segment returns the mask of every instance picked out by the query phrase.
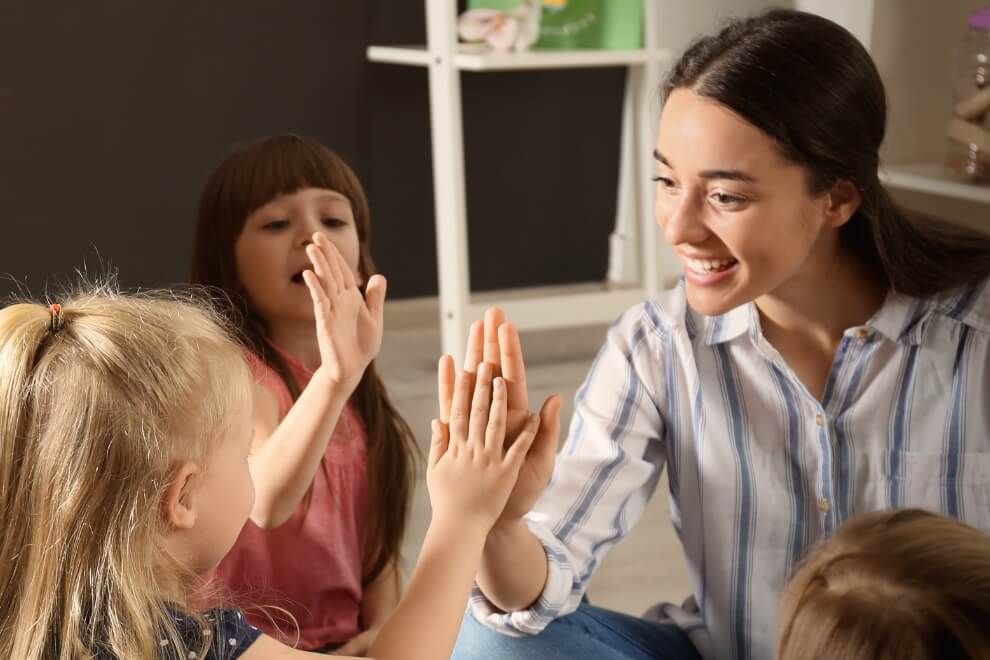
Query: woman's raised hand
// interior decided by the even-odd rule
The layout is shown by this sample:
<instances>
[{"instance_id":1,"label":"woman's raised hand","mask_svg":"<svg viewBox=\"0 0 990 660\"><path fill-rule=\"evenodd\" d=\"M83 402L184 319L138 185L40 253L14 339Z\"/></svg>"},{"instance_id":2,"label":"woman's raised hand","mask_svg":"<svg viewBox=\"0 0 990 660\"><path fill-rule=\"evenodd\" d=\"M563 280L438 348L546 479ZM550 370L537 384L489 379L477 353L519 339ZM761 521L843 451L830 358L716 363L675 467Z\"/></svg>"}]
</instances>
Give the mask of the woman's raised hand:
<instances>
[{"instance_id":1,"label":"woman's raised hand","mask_svg":"<svg viewBox=\"0 0 990 660\"><path fill-rule=\"evenodd\" d=\"M481 364L476 374L464 371L455 378L448 424L438 420L433 420L433 432L426 478L433 508L434 521L453 521L460 525L470 525L486 534L502 514L536 434L539 423L537 415L529 415L510 447L506 442L507 386L501 377L494 378L491 365Z\"/></svg>"},{"instance_id":2,"label":"woman's raised hand","mask_svg":"<svg viewBox=\"0 0 990 660\"><path fill-rule=\"evenodd\" d=\"M323 233L315 233L311 244L306 247L306 253L312 263L313 269L304 271L303 276L312 298L322 365L330 381L353 391L368 365L377 355L381 347L383 327L383 309L386 290L386 279L377 273L370 278L363 297L351 270L333 243Z\"/></svg>"}]
</instances>

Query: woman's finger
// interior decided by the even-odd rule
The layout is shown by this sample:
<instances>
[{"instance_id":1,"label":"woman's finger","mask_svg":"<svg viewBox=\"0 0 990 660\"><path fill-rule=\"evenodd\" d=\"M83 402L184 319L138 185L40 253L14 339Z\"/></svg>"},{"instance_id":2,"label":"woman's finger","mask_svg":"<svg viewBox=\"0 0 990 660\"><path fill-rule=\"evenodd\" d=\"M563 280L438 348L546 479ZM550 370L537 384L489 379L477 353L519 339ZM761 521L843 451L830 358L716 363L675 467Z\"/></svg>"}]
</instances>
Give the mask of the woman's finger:
<instances>
[{"instance_id":1,"label":"woman's finger","mask_svg":"<svg viewBox=\"0 0 990 660\"><path fill-rule=\"evenodd\" d=\"M483 338L483 325L481 321L476 321L469 327L468 337L468 341L465 354L463 369L470 372L476 372L478 366L483 358L483 350L482 346Z\"/></svg>"},{"instance_id":2,"label":"woman's finger","mask_svg":"<svg viewBox=\"0 0 990 660\"><path fill-rule=\"evenodd\" d=\"M483 361L478 367L472 402L469 425L469 432L468 443L478 449L484 448L486 440L486 431L491 403L492 370L491 365Z\"/></svg>"},{"instance_id":3,"label":"woman's finger","mask_svg":"<svg viewBox=\"0 0 990 660\"><path fill-rule=\"evenodd\" d=\"M505 322L505 314L500 308L494 307L486 310L484 318L483 347L483 360L494 366L494 375L497 376L501 375L501 365L498 328Z\"/></svg>"},{"instance_id":4,"label":"woman's finger","mask_svg":"<svg viewBox=\"0 0 990 660\"><path fill-rule=\"evenodd\" d=\"M493 390L488 422L485 433L485 446L487 450L495 453L501 457L505 441L507 408L506 401L506 388L504 380L500 377L496 377L493 382Z\"/></svg>"},{"instance_id":5,"label":"woman's finger","mask_svg":"<svg viewBox=\"0 0 990 660\"><path fill-rule=\"evenodd\" d=\"M533 444L535 438L539 428L540 418L538 414L530 414L523 429L513 441L512 445L506 453L505 458L507 463L521 466L526 459L528 453Z\"/></svg>"},{"instance_id":6,"label":"woman's finger","mask_svg":"<svg viewBox=\"0 0 990 660\"><path fill-rule=\"evenodd\" d=\"M509 408L515 410L529 410L525 365L523 359L523 355L518 333L513 325L509 323L504 323L498 327L498 339L500 348L501 366L501 375L506 381Z\"/></svg>"}]
</instances>

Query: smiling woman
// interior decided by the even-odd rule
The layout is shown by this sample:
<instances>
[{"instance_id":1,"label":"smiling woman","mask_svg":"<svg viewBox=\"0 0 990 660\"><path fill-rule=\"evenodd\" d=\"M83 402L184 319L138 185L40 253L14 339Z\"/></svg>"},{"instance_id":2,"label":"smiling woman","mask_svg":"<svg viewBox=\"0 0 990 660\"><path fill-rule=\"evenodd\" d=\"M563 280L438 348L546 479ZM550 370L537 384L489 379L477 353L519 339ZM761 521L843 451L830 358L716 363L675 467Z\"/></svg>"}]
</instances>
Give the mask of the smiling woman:
<instances>
[{"instance_id":1,"label":"smiling woman","mask_svg":"<svg viewBox=\"0 0 990 660\"><path fill-rule=\"evenodd\" d=\"M777 10L733 21L718 34L700 38L683 53L662 89L663 106L656 145L656 220L684 263L684 283L629 310L614 324L577 398L569 436L553 467L524 465L539 473L511 495L532 510L527 515L504 516L489 536L474 598L454 658L492 660L526 657L622 660L718 658L773 659L777 601L790 571L811 547L856 513L908 505L935 510L990 531L985 485L990 479L990 259L990 239L944 224L923 222L896 209L876 178L886 123L885 91L870 56L852 34L824 18L790 10ZM666 466L669 472L672 519L683 545L694 591L682 605L660 603L642 619L592 607L583 596L605 554L636 525ZM519 358L501 354L502 370L520 371Z\"/></svg>"}]
</instances>

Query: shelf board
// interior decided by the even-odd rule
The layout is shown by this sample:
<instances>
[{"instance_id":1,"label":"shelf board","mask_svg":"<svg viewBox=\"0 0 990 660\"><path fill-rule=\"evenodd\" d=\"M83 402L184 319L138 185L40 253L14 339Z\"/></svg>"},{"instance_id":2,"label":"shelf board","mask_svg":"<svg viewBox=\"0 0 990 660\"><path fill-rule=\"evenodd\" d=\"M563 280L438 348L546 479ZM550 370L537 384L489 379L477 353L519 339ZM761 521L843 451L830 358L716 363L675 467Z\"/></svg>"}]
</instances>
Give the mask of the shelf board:
<instances>
[{"instance_id":1,"label":"shelf board","mask_svg":"<svg viewBox=\"0 0 990 660\"><path fill-rule=\"evenodd\" d=\"M920 163L888 166L880 169L880 180L889 186L982 203L990 203L990 185L969 183L960 177L955 177L945 172L940 163Z\"/></svg>"},{"instance_id":2,"label":"shelf board","mask_svg":"<svg viewBox=\"0 0 990 660\"><path fill-rule=\"evenodd\" d=\"M542 295L519 297L517 291L502 298L498 292L490 292L482 296L474 295L466 310L466 318L482 318L487 308L493 306L501 308L508 318L512 319L518 330L532 330L598 324L611 324L623 311L649 298L647 291L641 287L627 287L592 291L566 292L551 294L542 291Z\"/></svg>"},{"instance_id":3,"label":"shelf board","mask_svg":"<svg viewBox=\"0 0 990 660\"><path fill-rule=\"evenodd\" d=\"M458 70L477 71L599 67L641 65L656 61L662 62L673 58L673 53L669 49L607 50L534 50L518 53L470 53L460 52L455 55L455 63ZM366 50L369 61L414 66L428 66L431 60L430 52L423 46L409 47L371 46Z\"/></svg>"}]
</instances>

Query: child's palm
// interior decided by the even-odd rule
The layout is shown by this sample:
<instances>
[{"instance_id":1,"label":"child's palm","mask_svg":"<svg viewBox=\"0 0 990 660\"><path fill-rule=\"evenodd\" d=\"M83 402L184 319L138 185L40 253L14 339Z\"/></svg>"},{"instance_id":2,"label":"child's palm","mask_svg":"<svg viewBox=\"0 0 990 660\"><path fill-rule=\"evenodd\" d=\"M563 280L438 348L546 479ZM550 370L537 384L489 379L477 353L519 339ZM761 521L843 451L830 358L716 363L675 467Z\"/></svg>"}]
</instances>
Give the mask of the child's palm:
<instances>
[{"instance_id":1,"label":"child's palm","mask_svg":"<svg viewBox=\"0 0 990 660\"><path fill-rule=\"evenodd\" d=\"M463 521L474 520L488 529L502 514L516 483L520 468L537 430L536 417L527 417L511 448L506 449L506 388L502 379L496 379L493 393L492 371L488 365L481 365L475 384L472 374L464 372L457 379L451 405L449 426L439 421L435 422L427 475L427 483L436 516Z\"/></svg>"},{"instance_id":2,"label":"child's palm","mask_svg":"<svg viewBox=\"0 0 990 660\"><path fill-rule=\"evenodd\" d=\"M331 381L352 387L356 386L368 364L377 356L381 346L383 326L383 306L387 284L382 276L376 275L369 280L365 297L360 291L349 268L331 241L321 234L317 234L306 252L315 267L303 274L312 298L322 365Z\"/></svg>"}]
</instances>

